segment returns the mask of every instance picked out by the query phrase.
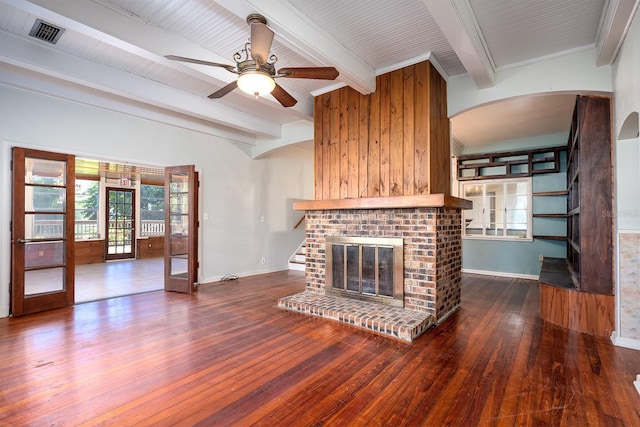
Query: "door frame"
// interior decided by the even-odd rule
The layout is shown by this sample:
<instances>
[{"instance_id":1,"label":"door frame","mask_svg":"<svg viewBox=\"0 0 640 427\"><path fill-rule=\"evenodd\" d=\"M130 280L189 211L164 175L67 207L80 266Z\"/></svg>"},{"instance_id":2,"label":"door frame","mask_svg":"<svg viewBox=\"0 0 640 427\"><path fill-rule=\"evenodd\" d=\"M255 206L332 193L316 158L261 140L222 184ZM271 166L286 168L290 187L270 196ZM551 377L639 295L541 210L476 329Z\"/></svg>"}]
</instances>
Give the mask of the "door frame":
<instances>
[{"instance_id":1,"label":"door frame","mask_svg":"<svg viewBox=\"0 0 640 427\"><path fill-rule=\"evenodd\" d=\"M136 259L136 190L132 188L109 187L105 187L105 205L104 209L105 215L105 254L104 252L105 261L124 259ZM109 196L109 191L119 191L131 193L131 213L132 211L131 219L132 223L131 232L131 252L120 254L116 253L109 255L109 207L110 207Z\"/></svg>"}]
</instances>

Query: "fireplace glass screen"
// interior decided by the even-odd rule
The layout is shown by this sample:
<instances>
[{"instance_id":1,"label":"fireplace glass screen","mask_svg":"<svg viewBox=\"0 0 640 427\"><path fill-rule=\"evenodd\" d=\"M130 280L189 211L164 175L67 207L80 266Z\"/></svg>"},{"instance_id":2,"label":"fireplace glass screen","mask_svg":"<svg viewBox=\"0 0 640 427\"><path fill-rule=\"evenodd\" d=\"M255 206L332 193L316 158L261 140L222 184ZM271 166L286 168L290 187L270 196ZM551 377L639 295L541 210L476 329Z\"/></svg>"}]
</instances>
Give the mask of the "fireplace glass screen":
<instances>
[{"instance_id":1,"label":"fireplace glass screen","mask_svg":"<svg viewBox=\"0 0 640 427\"><path fill-rule=\"evenodd\" d=\"M369 299L401 307L403 298L403 272L402 239L392 238L357 238L327 237L327 277L329 293L362 299Z\"/></svg>"}]
</instances>

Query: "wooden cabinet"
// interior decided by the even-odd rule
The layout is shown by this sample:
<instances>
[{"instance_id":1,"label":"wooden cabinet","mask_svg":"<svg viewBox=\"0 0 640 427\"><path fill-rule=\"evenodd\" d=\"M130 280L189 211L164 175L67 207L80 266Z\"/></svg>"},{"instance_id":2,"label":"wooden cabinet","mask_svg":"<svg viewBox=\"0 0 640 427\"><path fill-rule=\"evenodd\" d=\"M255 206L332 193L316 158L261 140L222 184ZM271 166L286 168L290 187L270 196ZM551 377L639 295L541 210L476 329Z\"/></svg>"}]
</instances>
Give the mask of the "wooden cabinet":
<instances>
[{"instance_id":1,"label":"wooden cabinet","mask_svg":"<svg viewBox=\"0 0 640 427\"><path fill-rule=\"evenodd\" d=\"M610 97L577 96L567 149L567 261L577 289L583 291L613 295L613 247L612 238L613 232L611 130L611 120Z\"/></svg>"}]
</instances>

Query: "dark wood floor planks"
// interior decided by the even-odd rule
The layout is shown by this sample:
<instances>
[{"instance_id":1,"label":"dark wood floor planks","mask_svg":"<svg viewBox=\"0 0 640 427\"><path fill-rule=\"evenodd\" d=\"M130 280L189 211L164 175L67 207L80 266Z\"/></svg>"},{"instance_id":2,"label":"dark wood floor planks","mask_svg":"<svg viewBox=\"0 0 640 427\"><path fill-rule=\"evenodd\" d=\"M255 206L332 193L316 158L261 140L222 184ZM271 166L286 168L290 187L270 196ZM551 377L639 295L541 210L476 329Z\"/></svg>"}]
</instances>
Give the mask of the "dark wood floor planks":
<instances>
[{"instance_id":1,"label":"dark wood floor planks","mask_svg":"<svg viewBox=\"0 0 640 427\"><path fill-rule=\"evenodd\" d=\"M202 285L195 296L157 292L95 302L17 319L0 319L0 425L302 425L409 425L481 425L640 426L640 397L631 383L640 370L640 352L613 346L609 340L568 331L539 320L539 286L533 281L464 275L462 308L440 325L410 344L373 334L340 323L277 309L277 299L304 289L304 273L278 272L221 284Z\"/></svg>"}]
</instances>

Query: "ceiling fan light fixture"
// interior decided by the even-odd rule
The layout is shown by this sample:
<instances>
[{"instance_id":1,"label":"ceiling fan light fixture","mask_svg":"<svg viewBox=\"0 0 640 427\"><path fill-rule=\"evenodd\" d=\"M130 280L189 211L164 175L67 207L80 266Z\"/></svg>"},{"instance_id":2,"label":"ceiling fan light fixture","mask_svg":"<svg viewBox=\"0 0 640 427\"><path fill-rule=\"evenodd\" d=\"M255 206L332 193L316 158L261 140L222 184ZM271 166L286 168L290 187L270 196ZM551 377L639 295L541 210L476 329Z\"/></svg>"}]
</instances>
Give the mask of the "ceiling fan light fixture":
<instances>
[{"instance_id":1,"label":"ceiling fan light fixture","mask_svg":"<svg viewBox=\"0 0 640 427\"><path fill-rule=\"evenodd\" d=\"M240 75L237 81L237 86L245 93L258 97L272 92L275 87L275 82L271 75L259 71L246 71Z\"/></svg>"}]
</instances>

